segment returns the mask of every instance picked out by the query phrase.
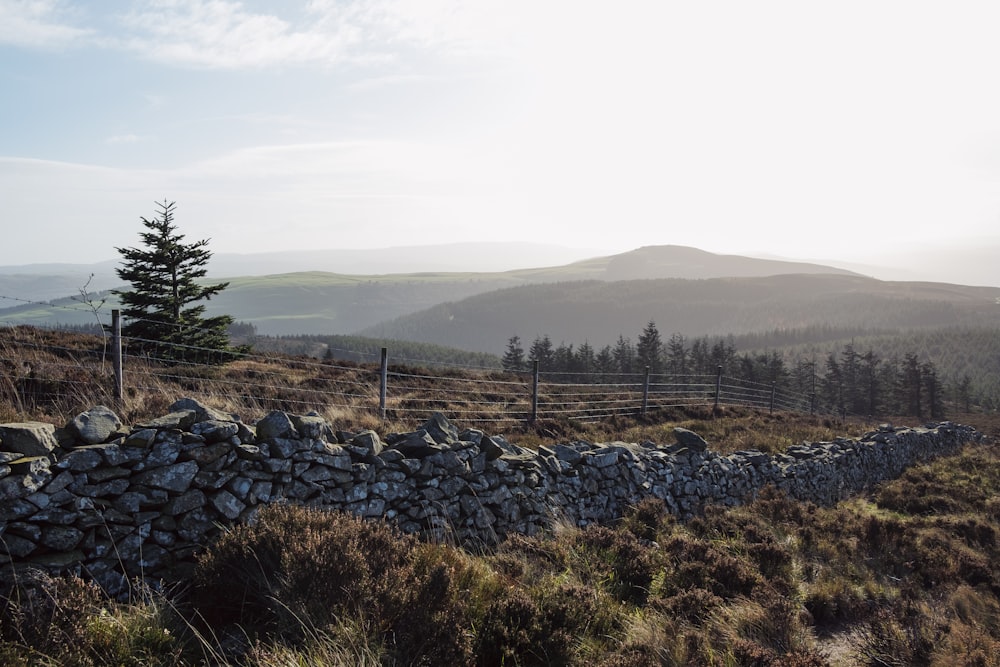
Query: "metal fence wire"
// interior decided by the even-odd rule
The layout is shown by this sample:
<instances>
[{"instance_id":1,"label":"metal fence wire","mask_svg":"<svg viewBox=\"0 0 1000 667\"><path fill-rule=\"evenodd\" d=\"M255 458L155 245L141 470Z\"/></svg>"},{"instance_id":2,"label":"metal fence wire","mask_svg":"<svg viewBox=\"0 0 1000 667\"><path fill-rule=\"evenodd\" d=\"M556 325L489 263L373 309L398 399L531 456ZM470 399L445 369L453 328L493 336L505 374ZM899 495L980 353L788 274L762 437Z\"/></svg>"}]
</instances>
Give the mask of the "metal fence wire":
<instances>
[{"instance_id":1,"label":"metal fence wire","mask_svg":"<svg viewBox=\"0 0 1000 667\"><path fill-rule=\"evenodd\" d=\"M746 406L775 411L814 412L813 396L797 394L780 387L724 376L721 367L716 375L572 373L545 373L535 361L530 371L516 372L455 366L417 371L419 360L399 359L390 367L387 347L376 362L355 362L243 352L232 353L224 365L183 361L184 351L205 352L193 346L161 344L156 347L142 344L153 342L121 337L121 320L116 311L108 337L78 335L76 339L90 339L90 344L64 345L50 332L27 326L7 327L6 341L0 341L0 392L22 403L102 397L119 404L129 396L178 393L200 399L224 399L263 410L278 409L303 413L328 408L375 411L381 419L423 419L437 411L464 422L532 421L543 418L594 421L620 416L635 416L662 409L689 406Z\"/></svg>"}]
</instances>

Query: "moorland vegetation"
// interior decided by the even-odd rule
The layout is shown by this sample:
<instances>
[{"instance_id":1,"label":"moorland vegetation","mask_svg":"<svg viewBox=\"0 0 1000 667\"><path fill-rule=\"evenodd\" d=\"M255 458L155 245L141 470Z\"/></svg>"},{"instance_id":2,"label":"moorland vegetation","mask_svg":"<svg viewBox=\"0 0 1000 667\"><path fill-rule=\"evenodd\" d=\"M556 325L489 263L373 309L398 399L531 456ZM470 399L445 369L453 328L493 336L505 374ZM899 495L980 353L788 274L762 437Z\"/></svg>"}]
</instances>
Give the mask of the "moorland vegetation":
<instances>
[{"instance_id":1,"label":"moorland vegetation","mask_svg":"<svg viewBox=\"0 0 1000 667\"><path fill-rule=\"evenodd\" d=\"M417 540L400 534L389 525L300 507L280 506L264 512L255 524L234 529L204 551L195 577L184 585L158 590L137 583L130 600L110 600L85 579L19 575L0 603L0 663L12 665L276 665L846 665L997 665L1000 657L1000 454L989 442L911 469L902 476L832 508L793 502L770 490L744 508L712 508L689 522L679 522L654 501L642 502L617 524L582 528L556 522L544 536L511 538L494 548ZM731 408L714 411L707 405L589 424L553 419L509 425L508 439L524 446L578 439L669 442L674 425L701 433L720 452L753 448L776 452L797 443L859 435L877 426L875 421ZM78 334L39 331L49 346L21 348L8 357L38 366L57 362L73 391L39 392L31 403L7 387L0 406L0 421L35 419L64 423L80 410L108 399L87 365L101 362L89 353L100 340ZM201 399L229 412L256 416L273 407L302 412L306 400L338 428L404 431L413 424L381 422L372 410L325 406L296 388L313 364L296 366L294 358L217 366L215 373L252 386L267 369L291 378L288 387L247 403L238 392L222 390ZM181 368L127 395L121 415L131 422L156 415L193 386ZM994 436L1000 434L1000 422L987 413L947 414Z\"/></svg>"}]
</instances>

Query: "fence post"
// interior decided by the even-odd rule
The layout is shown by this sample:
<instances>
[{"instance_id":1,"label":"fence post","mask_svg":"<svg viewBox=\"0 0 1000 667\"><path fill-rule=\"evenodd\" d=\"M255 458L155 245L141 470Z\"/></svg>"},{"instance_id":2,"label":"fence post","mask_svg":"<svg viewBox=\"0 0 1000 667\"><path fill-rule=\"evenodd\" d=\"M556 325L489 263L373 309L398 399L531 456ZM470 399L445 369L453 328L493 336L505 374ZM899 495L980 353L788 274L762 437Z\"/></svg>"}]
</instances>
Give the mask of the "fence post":
<instances>
[{"instance_id":1,"label":"fence post","mask_svg":"<svg viewBox=\"0 0 1000 667\"><path fill-rule=\"evenodd\" d=\"M381 348L380 373L379 413L381 419L385 421L386 415L387 380L388 359L386 346Z\"/></svg>"},{"instance_id":2,"label":"fence post","mask_svg":"<svg viewBox=\"0 0 1000 667\"><path fill-rule=\"evenodd\" d=\"M529 419L529 423L534 423L537 418L538 406L539 365L539 360L532 360L532 372L533 376L532 385L531 414Z\"/></svg>"},{"instance_id":3,"label":"fence post","mask_svg":"<svg viewBox=\"0 0 1000 667\"><path fill-rule=\"evenodd\" d=\"M642 401L641 414L643 416L647 415L648 405L650 371L650 366L646 365L644 371L644 377Z\"/></svg>"},{"instance_id":4,"label":"fence post","mask_svg":"<svg viewBox=\"0 0 1000 667\"><path fill-rule=\"evenodd\" d=\"M112 309L112 360L114 379L114 395L120 408L123 402L123 370L120 309Z\"/></svg>"},{"instance_id":5,"label":"fence post","mask_svg":"<svg viewBox=\"0 0 1000 667\"><path fill-rule=\"evenodd\" d=\"M776 383L772 381L772 384L770 396L770 400L769 413L773 415L774 409L776 388Z\"/></svg>"},{"instance_id":6,"label":"fence post","mask_svg":"<svg viewBox=\"0 0 1000 667\"><path fill-rule=\"evenodd\" d=\"M721 393L722 373L723 369L722 365L718 365L717 370L716 387L714 405L714 409L718 409L720 402Z\"/></svg>"}]
</instances>

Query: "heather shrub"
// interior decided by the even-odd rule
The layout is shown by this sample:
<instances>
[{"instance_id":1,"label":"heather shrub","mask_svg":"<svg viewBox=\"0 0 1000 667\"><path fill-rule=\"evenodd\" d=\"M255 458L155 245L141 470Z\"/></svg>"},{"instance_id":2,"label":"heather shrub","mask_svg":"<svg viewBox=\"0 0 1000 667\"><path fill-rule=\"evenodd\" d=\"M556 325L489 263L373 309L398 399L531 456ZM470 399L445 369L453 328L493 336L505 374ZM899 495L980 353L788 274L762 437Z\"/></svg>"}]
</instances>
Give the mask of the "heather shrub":
<instances>
[{"instance_id":1,"label":"heather shrub","mask_svg":"<svg viewBox=\"0 0 1000 667\"><path fill-rule=\"evenodd\" d=\"M595 583L600 581L606 590L619 600L634 604L644 604L649 593L650 587L658 568L654 550L642 542L630 532L591 524L576 534L571 547L577 555L576 566L582 571L584 567L590 570L587 580Z\"/></svg>"},{"instance_id":2,"label":"heather shrub","mask_svg":"<svg viewBox=\"0 0 1000 667\"><path fill-rule=\"evenodd\" d=\"M925 607L909 598L893 608L882 608L859 632L861 640L858 651L865 664L873 666L893 666L928 665L935 648L945 635L946 626Z\"/></svg>"},{"instance_id":3,"label":"heather shrub","mask_svg":"<svg viewBox=\"0 0 1000 667\"><path fill-rule=\"evenodd\" d=\"M500 667L506 665L570 665L572 636L563 629L549 627L543 610L536 601L523 590L518 588L509 588L501 593L487 609L482 626L477 630L475 647L476 663L479 667Z\"/></svg>"},{"instance_id":4,"label":"heather shrub","mask_svg":"<svg viewBox=\"0 0 1000 667\"><path fill-rule=\"evenodd\" d=\"M725 599L749 595L760 582L759 574L742 560L728 553L710 542L679 534L669 538L660 546L672 566L663 587L663 595L672 595L679 591L692 588L702 588L716 596Z\"/></svg>"},{"instance_id":5,"label":"heather shrub","mask_svg":"<svg viewBox=\"0 0 1000 667\"><path fill-rule=\"evenodd\" d=\"M671 618L680 619L696 626L702 625L712 612L725 602L720 597L702 588L690 588L677 592L676 594L654 600L653 605L656 610Z\"/></svg>"},{"instance_id":6,"label":"heather shrub","mask_svg":"<svg viewBox=\"0 0 1000 667\"><path fill-rule=\"evenodd\" d=\"M402 665L468 665L473 663L473 636L470 619L478 619L480 611L494 596L497 585L493 574L456 548L430 544L417 546L411 565L394 584L399 588L398 606L392 612L395 616L385 619L383 625L389 628L390 649Z\"/></svg>"},{"instance_id":7,"label":"heather shrub","mask_svg":"<svg viewBox=\"0 0 1000 667\"><path fill-rule=\"evenodd\" d=\"M272 505L262 510L254 523L236 526L225 534L200 557L195 573L192 602L197 613L214 628L237 622L251 635L260 633L296 636L301 633L303 622L320 627L345 615L360 616L380 628L401 613L407 595L414 593L399 585L409 575L415 540L382 523L366 522L350 515L289 505Z\"/></svg>"},{"instance_id":8,"label":"heather shrub","mask_svg":"<svg viewBox=\"0 0 1000 667\"><path fill-rule=\"evenodd\" d=\"M674 517L668 513L664 501L654 497L649 497L642 500L627 512L621 523L622 527L641 540L655 541L658 535L668 529L674 521Z\"/></svg>"},{"instance_id":9,"label":"heather shrub","mask_svg":"<svg viewBox=\"0 0 1000 667\"><path fill-rule=\"evenodd\" d=\"M185 629L174 608L166 604L162 598L149 597L136 603L116 604L108 600L96 585L75 577L54 577L38 572L26 572L16 586L9 587L0 598L0 664L13 666L26 665L61 665L67 667L101 667L105 665L165 666L180 664L185 652Z\"/></svg>"},{"instance_id":10,"label":"heather shrub","mask_svg":"<svg viewBox=\"0 0 1000 667\"><path fill-rule=\"evenodd\" d=\"M810 614L815 625L822 626L853 622L865 618L871 609L871 598L865 589L854 584L850 580L843 577L830 576L806 585L803 600L804 607Z\"/></svg>"}]
</instances>

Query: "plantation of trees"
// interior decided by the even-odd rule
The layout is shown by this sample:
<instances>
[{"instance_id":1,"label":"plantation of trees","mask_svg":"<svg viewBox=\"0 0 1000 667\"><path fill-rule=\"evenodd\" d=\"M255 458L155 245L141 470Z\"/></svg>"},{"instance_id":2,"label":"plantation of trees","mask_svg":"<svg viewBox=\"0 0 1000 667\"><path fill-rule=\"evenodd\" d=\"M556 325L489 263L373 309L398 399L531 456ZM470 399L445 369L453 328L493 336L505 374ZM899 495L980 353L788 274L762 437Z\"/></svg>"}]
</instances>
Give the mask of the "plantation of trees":
<instances>
[{"instance_id":1,"label":"plantation of trees","mask_svg":"<svg viewBox=\"0 0 1000 667\"><path fill-rule=\"evenodd\" d=\"M715 375L720 371L725 376L751 382L774 385L779 388L815 397L816 405L823 410L856 415L896 415L935 419L944 418L946 402L957 410L968 411L976 401L971 376L965 375L946 383L934 363L911 351L883 356L872 347L860 347L852 341L824 354L781 351L738 352L732 338L687 338L675 332L664 342L653 321L645 326L634 345L630 338L620 335L615 343L596 349L586 342L576 347L562 343L556 346L547 335L536 337L526 350L519 336L511 337L502 361L504 369L511 371L527 371L537 359L540 371L555 379L561 374L571 382L613 382L616 376L645 373L668 376Z\"/></svg>"}]
</instances>

